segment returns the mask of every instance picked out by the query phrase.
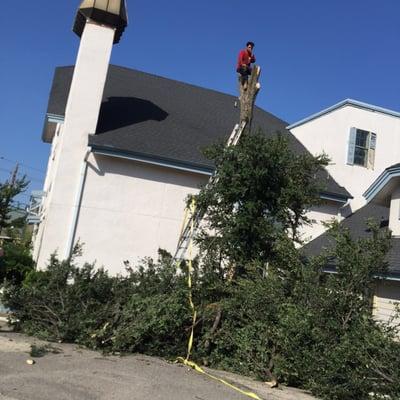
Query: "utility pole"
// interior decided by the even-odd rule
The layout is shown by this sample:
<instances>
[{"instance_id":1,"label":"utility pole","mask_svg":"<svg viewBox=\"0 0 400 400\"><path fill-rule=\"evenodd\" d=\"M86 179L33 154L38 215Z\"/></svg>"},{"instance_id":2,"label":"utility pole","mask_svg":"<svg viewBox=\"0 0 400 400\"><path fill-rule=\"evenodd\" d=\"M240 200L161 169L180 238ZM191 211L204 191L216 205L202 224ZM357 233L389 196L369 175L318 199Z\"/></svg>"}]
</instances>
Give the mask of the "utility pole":
<instances>
[{"instance_id":1,"label":"utility pole","mask_svg":"<svg viewBox=\"0 0 400 400\"><path fill-rule=\"evenodd\" d=\"M255 65L250 76L248 79L246 91L244 88L245 86L241 83L239 83L240 99L240 123L246 122L246 125L243 134L250 133L253 115L253 111L256 97L261 87L260 83L258 82L261 70L260 66Z\"/></svg>"},{"instance_id":2,"label":"utility pole","mask_svg":"<svg viewBox=\"0 0 400 400\"><path fill-rule=\"evenodd\" d=\"M9 183L12 186L10 187L14 187L16 181L19 168L19 164L17 163L13 171L12 171Z\"/></svg>"}]
</instances>

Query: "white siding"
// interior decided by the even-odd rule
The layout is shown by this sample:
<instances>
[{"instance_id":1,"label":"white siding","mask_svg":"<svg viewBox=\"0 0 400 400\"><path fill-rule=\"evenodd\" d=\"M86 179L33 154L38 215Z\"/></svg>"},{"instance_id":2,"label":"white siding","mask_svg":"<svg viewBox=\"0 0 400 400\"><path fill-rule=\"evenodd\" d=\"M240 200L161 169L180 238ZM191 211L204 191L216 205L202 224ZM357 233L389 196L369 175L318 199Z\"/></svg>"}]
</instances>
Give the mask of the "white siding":
<instances>
[{"instance_id":1,"label":"white siding","mask_svg":"<svg viewBox=\"0 0 400 400\"><path fill-rule=\"evenodd\" d=\"M310 152L315 155L325 152L331 159L331 163L327 168L332 177L349 191L354 198L351 202L353 212L365 204L363 193L385 168L399 162L400 158L400 118L378 112L362 109L351 105L347 105L291 129L291 131ZM350 130L353 127L377 133L374 168L370 169L356 165L349 165L347 161Z\"/></svg>"},{"instance_id":2,"label":"white siding","mask_svg":"<svg viewBox=\"0 0 400 400\"><path fill-rule=\"evenodd\" d=\"M396 306L400 301L400 282L394 281L380 281L377 285L376 293L374 297L374 314L378 320L383 320L381 321L387 322L393 317L395 310ZM400 318L397 318L392 322L400 324Z\"/></svg>"}]
</instances>

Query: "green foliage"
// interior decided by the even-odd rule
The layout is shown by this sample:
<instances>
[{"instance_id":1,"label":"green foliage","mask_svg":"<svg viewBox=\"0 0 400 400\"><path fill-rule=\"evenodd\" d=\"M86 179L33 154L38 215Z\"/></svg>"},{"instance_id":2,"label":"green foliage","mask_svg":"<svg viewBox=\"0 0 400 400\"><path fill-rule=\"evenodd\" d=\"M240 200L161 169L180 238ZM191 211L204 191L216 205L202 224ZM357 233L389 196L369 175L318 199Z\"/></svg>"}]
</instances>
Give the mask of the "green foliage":
<instances>
[{"instance_id":1,"label":"green foliage","mask_svg":"<svg viewBox=\"0 0 400 400\"><path fill-rule=\"evenodd\" d=\"M33 269L34 263L30 254L30 243L31 237L26 228L26 222L24 216L11 221L11 216L14 209L14 198L25 190L29 183L25 177L20 178L16 178L17 169L14 176L10 180L0 184L0 233L9 237L10 239L3 242L0 238L0 286L5 279L10 280L16 283L20 283L28 272Z\"/></svg>"},{"instance_id":2,"label":"green foliage","mask_svg":"<svg viewBox=\"0 0 400 400\"><path fill-rule=\"evenodd\" d=\"M235 262L243 274L246 263L263 263L272 261L276 254L275 245L289 234L293 241L300 242L298 230L301 225L309 222L306 216L307 209L318 203L320 186L315 176L327 162L327 158L323 156L315 158L307 154L295 154L289 149L287 140L281 134L271 139L260 134L243 136L239 145L225 148L222 144L208 149L206 155L215 162L218 173L218 178L213 186L204 188L195 198L198 207L206 213L206 223L202 234L197 240L203 252L209 253L230 263Z\"/></svg>"},{"instance_id":3,"label":"green foliage","mask_svg":"<svg viewBox=\"0 0 400 400\"><path fill-rule=\"evenodd\" d=\"M10 213L13 209L13 201L16 196L21 193L25 190L29 183L25 176L21 178L11 178L10 180L0 184L0 234L4 228L5 229L11 226Z\"/></svg>"},{"instance_id":4,"label":"green foliage","mask_svg":"<svg viewBox=\"0 0 400 400\"><path fill-rule=\"evenodd\" d=\"M198 316L194 330L193 358L198 362L267 380L277 379L281 382L308 389L324 399L335 400L383 398L400 399L400 343L394 339L400 332L398 328L375 322L371 312L371 301L377 276L386 273L385 256L390 244L390 234L370 225L368 236L356 240L334 223L330 231L334 245L330 251L307 261L295 245L299 241L298 230L302 223L307 223L306 210L318 202L318 185L314 177L326 162L325 156L315 159L307 155L297 156L290 151L284 138L266 139L260 135L244 137L240 146L224 150L221 146L209 151L218 168L219 178L213 187L203 189L196 198L198 204L206 213L207 225L198 239L201 250L200 258L194 261L192 293ZM77 269L72 260L61 262L53 257L46 271L33 271L27 274L21 286L7 284L3 300L13 311L13 316L24 331L46 339L70 341L111 352L139 352L171 358L186 355L186 347L192 324L186 266L182 263L183 271L174 264L168 254L162 252L157 262L147 259L134 269L128 267L126 275L113 277L89 264ZM336 273L326 273L327 268L335 269Z\"/></svg>"},{"instance_id":5,"label":"green foliage","mask_svg":"<svg viewBox=\"0 0 400 400\"><path fill-rule=\"evenodd\" d=\"M34 269L34 262L31 255L31 235L26 232L16 235L9 230L9 235L11 236L11 240L7 241L2 245L3 255L0 259L0 286L5 279L16 284L20 284L28 273Z\"/></svg>"},{"instance_id":6,"label":"green foliage","mask_svg":"<svg viewBox=\"0 0 400 400\"><path fill-rule=\"evenodd\" d=\"M87 264L80 268L76 267L73 259L61 262L53 255L46 271L31 271L20 286L7 283L2 299L6 306L13 310L13 319L18 321L19 328L25 332L47 340L76 342L92 348L101 348L107 351L126 351L165 355L182 352L186 346L186 333L192 323L187 298L187 288L184 276L172 266L170 258L161 257L157 264L148 259L135 271L129 268L125 276L110 277L106 271Z\"/></svg>"},{"instance_id":7,"label":"green foliage","mask_svg":"<svg viewBox=\"0 0 400 400\"><path fill-rule=\"evenodd\" d=\"M397 329L377 324L372 315L372 296L377 274L387 272L384 258L390 243L390 236L388 232L379 233L376 227L371 225L371 237L353 240L347 231L341 229L335 223L330 232L335 241L334 249L327 254L316 258L301 271L301 277L294 286L291 300L283 303L278 325L279 355L275 364L277 374L289 384L304 386L323 398L332 399L368 399L370 394L389 395L400 394L400 383L397 372L400 366L400 345L394 341ZM322 272L331 261L335 263L337 274L327 274ZM389 347L393 353L388 356Z\"/></svg>"},{"instance_id":8,"label":"green foliage","mask_svg":"<svg viewBox=\"0 0 400 400\"><path fill-rule=\"evenodd\" d=\"M368 399L371 392L396 398L400 392L400 344L394 340L396 329L377 324L371 316L370 301L371 289L376 272L384 272L384 255L388 245L388 235L374 232L371 237L355 241L350 238L348 233L335 226L331 232L338 245L334 251L305 264L296 248L281 246L286 252L269 265L263 277L259 272L228 281L214 263L196 265L193 277L193 298L198 312L193 353L194 360L211 366L254 376L264 380L276 378L281 382L308 389L325 399ZM170 358L185 354L191 323L186 276L171 263L171 258L163 254L157 263L147 259L135 270L129 268L125 276L110 277L105 271L86 264L83 268L74 267L73 260L61 263L53 256L47 271L32 271L26 277L22 286L6 285L4 303L13 310L13 316L25 332L50 340L71 341L108 352L138 352ZM327 274L323 271L332 256L340 267L337 274Z\"/></svg>"},{"instance_id":9,"label":"green foliage","mask_svg":"<svg viewBox=\"0 0 400 400\"><path fill-rule=\"evenodd\" d=\"M32 343L31 348L29 355L34 358L39 358L44 356L49 353L56 354L58 354L62 352L62 350L50 344L39 345L33 344Z\"/></svg>"}]
</instances>

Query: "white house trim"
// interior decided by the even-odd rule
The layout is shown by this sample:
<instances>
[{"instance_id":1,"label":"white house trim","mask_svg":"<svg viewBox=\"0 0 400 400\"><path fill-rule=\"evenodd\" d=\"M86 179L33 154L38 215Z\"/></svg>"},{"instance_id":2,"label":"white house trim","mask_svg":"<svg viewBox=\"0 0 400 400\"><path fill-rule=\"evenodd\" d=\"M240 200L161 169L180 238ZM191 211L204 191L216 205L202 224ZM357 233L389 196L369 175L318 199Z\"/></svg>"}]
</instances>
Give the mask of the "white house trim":
<instances>
[{"instance_id":1,"label":"white house trim","mask_svg":"<svg viewBox=\"0 0 400 400\"><path fill-rule=\"evenodd\" d=\"M396 117L400 119L400 112L398 112L380 107L376 106L366 103L351 99L346 99L342 101L317 113L311 115L299 121L292 124L287 127L288 130L297 127L331 112L348 105L354 106L360 108L374 112L377 112Z\"/></svg>"},{"instance_id":2,"label":"white house trim","mask_svg":"<svg viewBox=\"0 0 400 400\"><path fill-rule=\"evenodd\" d=\"M389 182L393 178L400 176L400 164L385 169L383 173L377 178L363 194L368 203L372 201L376 196Z\"/></svg>"}]
</instances>

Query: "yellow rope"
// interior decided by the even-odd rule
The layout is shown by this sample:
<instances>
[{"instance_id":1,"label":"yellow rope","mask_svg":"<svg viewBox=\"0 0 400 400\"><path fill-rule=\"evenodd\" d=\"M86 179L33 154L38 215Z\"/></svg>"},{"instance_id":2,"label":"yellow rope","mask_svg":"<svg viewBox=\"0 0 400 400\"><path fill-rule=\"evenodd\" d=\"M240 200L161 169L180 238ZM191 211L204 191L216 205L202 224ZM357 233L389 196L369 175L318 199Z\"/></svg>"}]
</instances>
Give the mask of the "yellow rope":
<instances>
[{"instance_id":1,"label":"yellow rope","mask_svg":"<svg viewBox=\"0 0 400 400\"><path fill-rule=\"evenodd\" d=\"M193 267L192 261L193 255L192 253L193 249L193 244L194 222L193 216L196 209L196 204L194 198L193 198L190 205L190 213L192 217L191 219L190 232L190 238L188 250L189 259L188 260L188 277L189 299L189 303L192 310L193 317L192 322L191 333L189 339L186 360L187 361L189 360L192 347L193 343L194 332L195 322L196 324L197 313L193 302L192 295L192 281L191 279Z\"/></svg>"},{"instance_id":2,"label":"yellow rope","mask_svg":"<svg viewBox=\"0 0 400 400\"><path fill-rule=\"evenodd\" d=\"M221 378L212 375L207 372L195 363L182 358L183 357L179 357L177 360L185 365L186 365L192 368L198 372L203 374L214 380L215 380L246 396L257 400L262 400L261 398L254 393L253 392L245 391L233 385Z\"/></svg>"},{"instance_id":3,"label":"yellow rope","mask_svg":"<svg viewBox=\"0 0 400 400\"><path fill-rule=\"evenodd\" d=\"M199 366L195 363L189 360L193 344L194 334L194 328L196 323L197 313L193 302L192 293L192 281L191 277L193 269L192 259L193 257L192 250L193 252L193 244L194 222L194 218L191 219L190 234L190 239L188 249L188 277L189 299L189 304L193 314L191 332L188 343L187 352L186 358L180 357L176 358L178 362L182 362L183 364L192 368L196 371L205 375L212 379L221 383L246 396L257 400L261 400L259 396L252 392L245 391L237 387L222 379L212 375L205 371ZM190 213L192 217L195 213L196 208L196 204L193 198L190 205ZM185 212L185 221L187 218L188 208Z\"/></svg>"}]
</instances>

